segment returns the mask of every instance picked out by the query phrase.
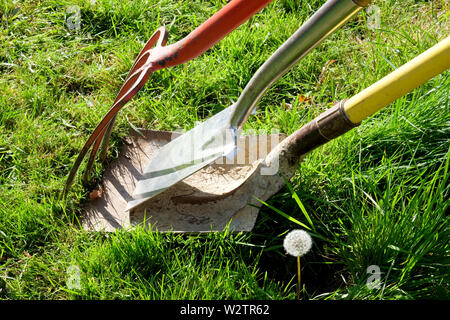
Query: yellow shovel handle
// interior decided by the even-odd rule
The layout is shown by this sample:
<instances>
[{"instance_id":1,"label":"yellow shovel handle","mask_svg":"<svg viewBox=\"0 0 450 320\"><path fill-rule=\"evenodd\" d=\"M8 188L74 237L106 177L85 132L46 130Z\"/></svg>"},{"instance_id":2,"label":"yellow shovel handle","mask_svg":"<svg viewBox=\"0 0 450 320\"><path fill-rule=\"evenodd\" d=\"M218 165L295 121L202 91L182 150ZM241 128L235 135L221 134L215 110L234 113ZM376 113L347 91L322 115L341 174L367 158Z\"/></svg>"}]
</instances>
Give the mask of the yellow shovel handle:
<instances>
[{"instance_id":1,"label":"yellow shovel handle","mask_svg":"<svg viewBox=\"0 0 450 320\"><path fill-rule=\"evenodd\" d=\"M355 124L360 122L392 102L421 85L438 74L441 73L450 67L450 36L445 39L374 84L351 98L344 103L343 109L350 121Z\"/></svg>"}]
</instances>

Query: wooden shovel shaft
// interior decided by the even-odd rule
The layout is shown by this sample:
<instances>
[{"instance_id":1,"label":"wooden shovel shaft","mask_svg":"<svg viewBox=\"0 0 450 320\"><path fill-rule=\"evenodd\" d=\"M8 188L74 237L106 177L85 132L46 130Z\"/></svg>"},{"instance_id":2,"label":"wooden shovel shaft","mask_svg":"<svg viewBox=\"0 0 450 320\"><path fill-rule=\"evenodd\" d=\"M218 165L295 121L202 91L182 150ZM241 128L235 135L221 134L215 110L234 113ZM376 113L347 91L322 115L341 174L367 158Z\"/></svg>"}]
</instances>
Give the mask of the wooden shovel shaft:
<instances>
[{"instance_id":1,"label":"wooden shovel shaft","mask_svg":"<svg viewBox=\"0 0 450 320\"><path fill-rule=\"evenodd\" d=\"M285 139L273 153L279 153L283 150L291 165L295 164L299 158L312 150L358 126L360 122L394 101L450 67L450 36L407 63L371 86L346 101L342 101L319 116Z\"/></svg>"},{"instance_id":2,"label":"wooden shovel shaft","mask_svg":"<svg viewBox=\"0 0 450 320\"><path fill-rule=\"evenodd\" d=\"M444 71L450 67L450 36L434 46L396 70L390 74L345 102L344 107L344 111L352 123L358 123L365 119L387 105Z\"/></svg>"}]
</instances>

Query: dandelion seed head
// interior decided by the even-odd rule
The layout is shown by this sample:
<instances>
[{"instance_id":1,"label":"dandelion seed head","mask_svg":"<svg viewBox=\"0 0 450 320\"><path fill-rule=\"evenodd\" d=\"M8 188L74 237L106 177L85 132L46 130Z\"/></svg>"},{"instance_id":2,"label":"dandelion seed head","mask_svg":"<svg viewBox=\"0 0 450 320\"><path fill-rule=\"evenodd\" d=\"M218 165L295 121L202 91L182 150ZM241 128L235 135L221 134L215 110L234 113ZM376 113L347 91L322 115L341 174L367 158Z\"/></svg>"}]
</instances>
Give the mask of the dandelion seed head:
<instances>
[{"instance_id":1,"label":"dandelion seed head","mask_svg":"<svg viewBox=\"0 0 450 320\"><path fill-rule=\"evenodd\" d=\"M302 230L293 230L287 234L284 240L283 244L285 249L287 253L295 257L302 256L308 252L311 248L312 244L312 240L310 236L306 231Z\"/></svg>"}]
</instances>

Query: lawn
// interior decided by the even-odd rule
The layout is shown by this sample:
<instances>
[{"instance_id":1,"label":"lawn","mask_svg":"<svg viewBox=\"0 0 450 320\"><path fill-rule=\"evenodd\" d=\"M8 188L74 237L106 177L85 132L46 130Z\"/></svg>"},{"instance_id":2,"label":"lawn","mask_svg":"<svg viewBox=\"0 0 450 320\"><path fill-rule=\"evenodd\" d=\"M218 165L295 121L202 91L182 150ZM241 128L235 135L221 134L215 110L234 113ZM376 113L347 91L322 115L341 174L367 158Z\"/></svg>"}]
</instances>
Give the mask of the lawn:
<instances>
[{"instance_id":1,"label":"lawn","mask_svg":"<svg viewBox=\"0 0 450 320\"><path fill-rule=\"evenodd\" d=\"M189 63L154 73L141 91L119 114L106 161L96 164L91 181L84 185L78 176L66 200L60 200L60 192L79 151L100 120L109 109L140 49L158 27L165 24L169 30L168 43L176 42L220 9L226 1L80 0L0 0L0 299L296 299L296 259L284 253L283 240L287 232L303 227L263 204L254 231L246 233L225 232L195 235L150 232L140 227L108 233L89 233L80 228L79 220L82 204L89 200L89 192L98 186L107 164L117 157L124 139L134 127L162 130L188 129L233 103L257 69L324 1L276 0L204 54ZM306 225L314 233L312 250L302 258L302 299L449 299L449 231L448 227L450 140L450 72L446 71L363 122L360 127L310 153L300 165L289 185L269 200L267 204ZM259 102L257 113L249 119L244 129L275 129L289 135L337 101L351 97L449 35L450 11L446 0L403 0L399 1L377 1L326 40L272 86ZM381 271L379 287L367 286L371 270ZM69 27L68 21L78 9L81 16L79 28ZM307 217L296 199L301 200Z\"/></svg>"}]
</instances>

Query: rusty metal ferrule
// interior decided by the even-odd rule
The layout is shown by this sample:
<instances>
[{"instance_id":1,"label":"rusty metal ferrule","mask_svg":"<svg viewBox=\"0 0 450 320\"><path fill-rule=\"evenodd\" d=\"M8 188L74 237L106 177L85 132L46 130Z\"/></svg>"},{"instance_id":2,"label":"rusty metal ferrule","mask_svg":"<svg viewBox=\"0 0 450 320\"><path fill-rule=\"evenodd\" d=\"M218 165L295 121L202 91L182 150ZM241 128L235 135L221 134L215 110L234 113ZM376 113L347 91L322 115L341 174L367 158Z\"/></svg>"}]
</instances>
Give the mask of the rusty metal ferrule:
<instances>
[{"instance_id":1,"label":"rusty metal ferrule","mask_svg":"<svg viewBox=\"0 0 450 320\"><path fill-rule=\"evenodd\" d=\"M359 6L364 7L366 7L370 5L370 3L374 0L352 0L353 2Z\"/></svg>"},{"instance_id":2,"label":"rusty metal ferrule","mask_svg":"<svg viewBox=\"0 0 450 320\"><path fill-rule=\"evenodd\" d=\"M302 156L316 148L360 125L360 123L356 124L352 123L345 114L343 107L345 100L343 100L327 110L295 132L283 141L286 145L287 156L289 157L289 163L294 164Z\"/></svg>"},{"instance_id":3,"label":"rusty metal ferrule","mask_svg":"<svg viewBox=\"0 0 450 320\"><path fill-rule=\"evenodd\" d=\"M359 125L351 122L345 113L343 106L346 100L342 100L331 108L324 112L312 121L316 122L317 129L320 135L328 141L333 139L355 127Z\"/></svg>"}]
</instances>

